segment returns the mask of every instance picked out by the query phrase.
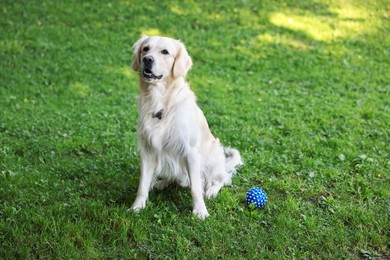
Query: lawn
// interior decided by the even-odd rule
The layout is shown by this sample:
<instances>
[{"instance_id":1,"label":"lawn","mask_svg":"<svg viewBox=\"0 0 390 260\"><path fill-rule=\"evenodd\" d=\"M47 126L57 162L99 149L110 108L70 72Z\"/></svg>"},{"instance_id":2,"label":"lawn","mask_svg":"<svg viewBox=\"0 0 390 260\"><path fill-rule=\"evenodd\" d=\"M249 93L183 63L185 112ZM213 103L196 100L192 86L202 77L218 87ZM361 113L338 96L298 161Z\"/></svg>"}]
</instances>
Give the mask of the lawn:
<instances>
[{"instance_id":1,"label":"lawn","mask_svg":"<svg viewBox=\"0 0 390 260\"><path fill-rule=\"evenodd\" d=\"M1 0L0 8L0 259L50 259L196 259L295 259L330 259L390 257L390 5L388 1L332 0L298 1L290 0L196 1L99 1ZM191 198L189 190L174 186L162 192L152 191L147 208L138 214L128 211L136 195L140 171L136 140L138 77L131 69L132 45L142 34L167 36L182 39L195 63L187 78L198 97L198 103L206 115L212 131L224 144L239 149L245 164L233 180L233 185L224 188L216 199L205 201L211 216L202 222L191 214ZM255 186L264 188L270 200L263 210L245 204L245 192Z\"/></svg>"}]
</instances>

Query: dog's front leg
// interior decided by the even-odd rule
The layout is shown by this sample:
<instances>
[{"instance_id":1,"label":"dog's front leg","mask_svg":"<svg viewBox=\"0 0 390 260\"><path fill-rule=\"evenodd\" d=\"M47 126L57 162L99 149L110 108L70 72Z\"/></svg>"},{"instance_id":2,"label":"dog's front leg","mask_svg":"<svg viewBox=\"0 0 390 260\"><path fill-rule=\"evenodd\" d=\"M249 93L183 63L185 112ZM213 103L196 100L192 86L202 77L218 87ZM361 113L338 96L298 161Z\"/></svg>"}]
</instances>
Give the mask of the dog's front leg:
<instances>
[{"instance_id":1,"label":"dog's front leg","mask_svg":"<svg viewBox=\"0 0 390 260\"><path fill-rule=\"evenodd\" d=\"M206 207L203 196L203 183L201 174L200 169L200 159L197 152L193 152L188 155L187 159L188 169L191 185L191 191L193 206L193 214L200 218L200 219L204 220L209 214Z\"/></svg>"},{"instance_id":2,"label":"dog's front leg","mask_svg":"<svg viewBox=\"0 0 390 260\"><path fill-rule=\"evenodd\" d=\"M137 196L132 206L132 209L136 212L137 212L141 209L145 208L147 199L148 199L148 195L150 190L155 168L155 158L152 157L145 154L141 154L141 172L139 184L137 194Z\"/></svg>"}]
</instances>

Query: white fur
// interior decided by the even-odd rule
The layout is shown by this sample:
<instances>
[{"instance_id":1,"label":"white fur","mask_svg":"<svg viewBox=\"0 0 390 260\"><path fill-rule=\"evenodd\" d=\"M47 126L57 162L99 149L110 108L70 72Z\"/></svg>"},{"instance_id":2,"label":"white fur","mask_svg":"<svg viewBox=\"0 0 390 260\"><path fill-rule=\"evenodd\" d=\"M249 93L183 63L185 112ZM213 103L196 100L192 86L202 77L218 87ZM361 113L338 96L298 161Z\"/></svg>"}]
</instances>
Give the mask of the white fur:
<instances>
[{"instance_id":1,"label":"white fur","mask_svg":"<svg viewBox=\"0 0 390 260\"><path fill-rule=\"evenodd\" d=\"M215 197L223 186L231 184L232 175L236 172L236 167L242 164L239 152L231 148L223 148L218 139L214 137L210 131L205 117L196 103L196 98L184 78L191 66L192 62L183 44L176 40L163 37L152 37L144 36L134 44L134 56L132 66L134 70L140 72L140 95L138 101L139 120L138 125L138 147L141 157L141 173L137 196L132 206L133 210L138 211L146 206L149 190L155 187L159 189L166 188L170 183L175 182L184 187L190 187L193 203L193 213L203 220L209 215L204 202L203 195L209 198ZM151 71L154 75L163 77L160 79L148 79L143 76L145 65L142 59L146 56L152 56L154 61ZM161 119L154 116L158 111L162 111Z\"/></svg>"}]
</instances>

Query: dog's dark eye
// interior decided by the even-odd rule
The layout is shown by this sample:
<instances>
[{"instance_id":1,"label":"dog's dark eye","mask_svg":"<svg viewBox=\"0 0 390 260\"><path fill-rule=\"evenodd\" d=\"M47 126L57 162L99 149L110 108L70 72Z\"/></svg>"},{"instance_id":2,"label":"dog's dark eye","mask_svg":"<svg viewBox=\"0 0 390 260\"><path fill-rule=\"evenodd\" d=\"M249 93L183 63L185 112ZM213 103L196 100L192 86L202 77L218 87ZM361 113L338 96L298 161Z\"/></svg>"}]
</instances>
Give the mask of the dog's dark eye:
<instances>
[{"instance_id":1,"label":"dog's dark eye","mask_svg":"<svg viewBox=\"0 0 390 260\"><path fill-rule=\"evenodd\" d=\"M161 51L162 54L167 55L169 54L168 50L165 49Z\"/></svg>"},{"instance_id":2,"label":"dog's dark eye","mask_svg":"<svg viewBox=\"0 0 390 260\"><path fill-rule=\"evenodd\" d=\"M145 46L143 49L144 52L148 52L149 51L149 47Z\"/></svg>"}]
</instances>

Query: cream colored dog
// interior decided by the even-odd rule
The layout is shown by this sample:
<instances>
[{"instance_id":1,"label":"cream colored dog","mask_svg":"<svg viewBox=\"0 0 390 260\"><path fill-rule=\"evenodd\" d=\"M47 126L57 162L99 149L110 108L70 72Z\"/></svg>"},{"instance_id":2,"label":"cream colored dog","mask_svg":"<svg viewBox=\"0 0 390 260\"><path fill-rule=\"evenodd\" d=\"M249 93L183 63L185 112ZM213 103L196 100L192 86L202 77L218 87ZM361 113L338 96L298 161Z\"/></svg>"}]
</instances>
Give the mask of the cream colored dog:
<instances>
[{"instance_id":1,"label":"cream colored dog","mask_svg":"<svg viewBox=\"0 0 390 260\"><path fill-rule=\"evenodd\" d=\"M236 167L242 164L239 152L231 148L223 148L218 139L213 136L209 129L205 116L197 105L195 96L184 77L192 66L192 61L184 46L180 41L164 37L144 36L134 44L134 54L132 68L139 73L140 83L140 95L138 101L139 118L138 127L138 147L141 157L141 173L137 196L131 208L136 212L145 207L149 192L151 188L163 189L174 181L184 187L190 186L193 205L193 213L201 219L205 219L209 215L204 200L203 195L209 198L215 197L223 186L231 184L232 175L236 172Z\"/></svg>"}]
</instances>

